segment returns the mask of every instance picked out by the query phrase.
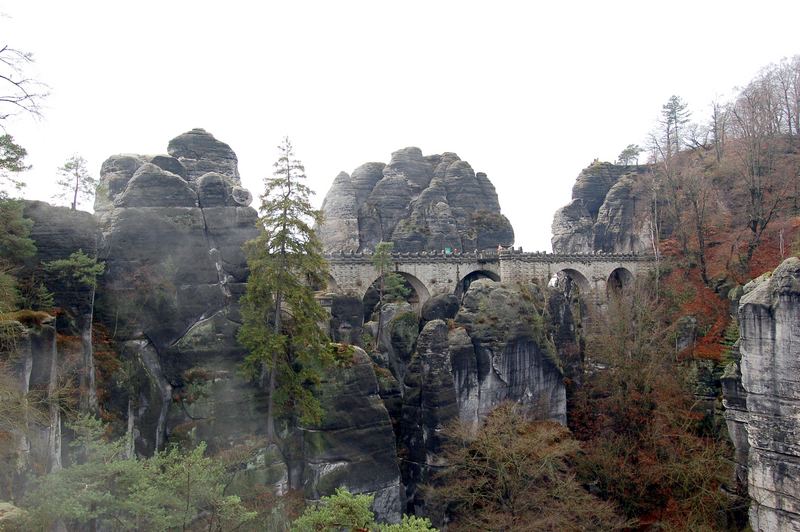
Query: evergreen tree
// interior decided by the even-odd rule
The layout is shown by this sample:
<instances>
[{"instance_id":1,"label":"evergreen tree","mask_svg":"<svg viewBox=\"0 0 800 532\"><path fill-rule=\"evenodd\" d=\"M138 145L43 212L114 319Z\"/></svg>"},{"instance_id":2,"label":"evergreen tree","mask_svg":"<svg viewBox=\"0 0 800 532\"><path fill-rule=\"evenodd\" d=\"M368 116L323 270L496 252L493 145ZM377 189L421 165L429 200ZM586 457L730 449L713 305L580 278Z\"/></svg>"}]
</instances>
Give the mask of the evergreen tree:
<instances>
[{"instance_id":1,"label":"evergreen tree","mask_svg":"<svg viewBox=\"0 0 800 532\"><path fill-rule=\"evenodd\" d=\"M259 236L245 245L249 274L246 293L241 299L243 323L237 338L250 351L244 362L244 371L252 377L258 376L268 392L267 437L271 443L275 438L274 418L277 413L305 422L317 422L321 416L321 408L313 393L313 386L319 382L321 371L329 361L328 340L320 325L328 316L316 299L313 287L323 285L327 279L327 266L322 255L322 246L313 229L313 223L321 223L321 213L313 208L308 197L313 193L303 182L305 178L303 165L295 158L292 146L287 137L279 147L280 156L275 164L273 177L265 179L265 191L261 196L260 217L258 221Z\"/></svg>"},{"instance_id":2,"label":"evergreen tree","mask_svg":"<svg viewBox=\"0 0 800 532\"><path fill-rule=\"evenodd\" d=\"M14 176L30 167L23 162L27 154L26 149L16 143L11 135L4 134L0 136L0 185L5 184L9 184L18 190L24 187L24 182ZM0 189L0 199L4 198L6 193Z\"/></svg>"},{"instance_id":3,"label":"evergreen tree","mask_svg":"<svg viewBox=\"0 0 800 532\"><path fill-rule=\"evenodd\" d=\"M436 532L428 519L414 516L404 515L400 523L392 524L376 523L374 514L370 507L373 503L374 495L355 495L342 488L337 488L334 495L321 498L318 504L308 507L300 517L292 523L291 532L312 532L326 530L345 530L375 532Z\"/></svg>"},{"instance_id":4,"label":"evergreen tree","mask_svg":"<svg viewBox=\"0 0 800 532\"><path fill-rule=\"evenodd\" d=\"M668 158L678 154L683 144L682 133L683 126L687 124L689 120L690 114L687 103L678 96L672 95L662 107L661 117L661 125L663 129L665 152L665 157Z\"/></svg>"},{"instance_id":5,"label":"evergreen tree","mask_svg":"<svg viewBox=\"0 0 800 532\"><path fill-rule=\"evenodd\" d=\"M21 530L48 530L60 521L75 530L101 529L108 530L172 530L179 529L233 530L254 518L256 514L245 510L238 496L225 494L230 480L222 463L205 455L206 446L203 442L194 449L185 451L173 446L146 459L138 459L127 454L125 438L108 441L102 436L107 430L99 419L87 416L80 416L71 426L75 436L72 446L82 451L82 459L55 473L47 475L38 480L23 503L26 513L17 524Z\"/></svg>"},{"instance_id":6,"label":"evergreen tree","mask_svg":"<svg viewBox=\"0 0 800 532\"><path fill-rule=\"evenodd\" d=\"M71 209L76 210L79 198L88 200L94 197L95 191L97 184L97 180L91 176L86 166L86 161L83 157L76 154L70 157L58 171L60 178L57 183L61 190L56 196L59 198L67 198L71 197Z\"/></svg>"},{"instance_id":7,"label":"evergreen tree","mask_svg":"<svg viewBox=\"0 0 800 532\"><path fill-rule=\"evenodd\" d=\"M624 165L628 165L632 163L638 164L639 155L643 150L636 144L630 144L618 155L617 164Z\"/></svg>"}]
</instances>

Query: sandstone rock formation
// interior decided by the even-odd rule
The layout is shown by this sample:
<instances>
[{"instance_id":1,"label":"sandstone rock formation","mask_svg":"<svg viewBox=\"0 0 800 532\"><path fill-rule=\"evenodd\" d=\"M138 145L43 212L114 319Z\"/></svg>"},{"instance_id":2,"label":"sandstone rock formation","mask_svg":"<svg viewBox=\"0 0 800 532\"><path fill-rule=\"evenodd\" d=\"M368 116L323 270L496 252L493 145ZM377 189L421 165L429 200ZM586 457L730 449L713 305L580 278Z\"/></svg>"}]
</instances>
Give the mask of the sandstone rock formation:
<instances>
[{"instance_id":1,"label":"sandstone rock formation","mask_svg":"<svg viewBox=\"0 0 800 532\"><path fill-rule=\"evenodd\" d=\"M378 382L369 357L361 348L351 346L346 348L352 351L352 363L330 370L320 387L320 401L324 410L321 425L303 428L304 486L306 498L313 500L332 493L338 487L345 487L352 492L374 494L373 510L383 519L393 522L399 521L401 512L401 482L394 436L389 415L379 393Z\"/></svg>"},{"instance_id":2,"label":"sandstone rock formation","mask_svg":"<svg viewBox=\"0 0 800 532\"><path fill-rule=\"evenodd\" d=\"M254 431L259 424L254 391L237 377L237 367L244 353L234 337L239 321L237 299L244 289L247 268L241 244L255 236L256 212L248 206L250 193L242 193L235 155L230 147L197 128L170 141L167 156L121 155L111 157L102 164L100 189L94 205L102 236L98 254L107 265L98 294L99 317L114 334L128 357L135 362L146 385L140 387L130 399L134 405L137 449L148 453L168 440L187 434L208 441L212 447L225 446ZM186 392L191 385L209 389L200 400Z\"/></svg>"},{"instance_id":3,"label":"sandstone rock formation","mask_svg":"<svg viewBox=\"0 0 800 532\"><path fill-rule=\"evenodd\" d=\"M538 418L566 422L566 395L563 377L550 337L550 326L543 321L536 305L544 305L544 299L533 286L526 289L513 288L488 280L477 280L471 284L460 307L445 295L422 312L428 316L420 319L406 302L384 305L383 326L373 358L378 368L381 393L394 422L401 459L400 465L405 491L405 507L407 511L420 510L425 501L416 488L432 479L432 474L442 465L440 453L444 440L443 432L448 423L459 420L474 428L500 402L509 400L525 406ZM558 335L569 336L561 331L571 319L561 315L553 326ZM565 307L560 312L568 315L571 311ZM374 330L371 324L365 324L365 330ZM398 409L398 392L401 397Z\"/></svg>"},{"instance_id":4,"label":"sandstone rock formation","mask_svg":"<svg viewBox=\"0 0 800 532\"><path fill-rule=\"evenodd\" d=\"M559 253L586 252L598 251L619 253L626 252L651 252L652 245L649 204L646 198L638 189L641 176L647 171L645 166L629 166L606 163L594 163L580 173L573 188L571 203L556 211L552 227L552 251Z\"/></svg>"},{"instance_id":5,"label":"sandstone rock formation","mask_svg":"<svg viewBox=\"0 0 800 532\"><path fill-rule=\"evenodd\" d=\"M116 411L129 414L129 429L139 452L147 454L169 442L207 442L212 452L259 441L265 431L263 394L256 385L240 377L239 368L246 352L235 339L240 323L238 299L245 289L247 270L242 244L256 235L256 211L248 206L253 196L241 186L234 151L205 131L196 129L170 140L167 156L121 155L110 157L102 166L101 187L95 207L101 234L99 254L107 269L98 292L99 317L114 334L129 375L113 392ZM331 494L336 487L345 486L353 492L375 494L375 510L382 519L400 519L400 477L391 419L381 399L379 385L369 357L356 347L352 365L333 369L319 388L325 413L321 426L290 428L280 449L274 445L263 447L233 481L233 488L246 490L255 485L272 485L279 494L290 488L301 489L309 500ZM348 343L359 339L363 317L362 302L334 301L334 336Z\"/></svg>"},{"instance_id":6,"label":"sandstone rock formation","mask_svg":"<svg viewBox=\"0 0 800 532\"><path fill-rule=\"evenodd\" d=\"M770 276L763 276L747 285L739 307L741 368L741 384L746 397L746 413L741 412L741 393L726 396L726 403L737 411L730 418L735 442L746 436L749 449L739 445L737 458L743 451L747 453L748 489L751 500L750 521L753 530L761 531L782 530L800 530L800 503L796 495L800 492L800 442L797 437L800 432L800 325L800 259L793 257L783 262Z\"/></svg>"},{"instance_id":7,"label":"sandstone rock formation","mask_svg":"<svg viewBox=\"0 0 800 532\"><path fill-rule=\"evenodd\" d=\"M337 176L323 203L324 221L318 231L327 252L372 250L380 240L394 242L396 252L450 249L494 249L500 244L506 246L513 244L513 229L502 214L494 187L484 173L475 173L468 163L452 153L424 156L419 148L411 147L394 152L389 163L367 163L354 170L351 175L343 172Z\"/></svg>"}]
</instances>

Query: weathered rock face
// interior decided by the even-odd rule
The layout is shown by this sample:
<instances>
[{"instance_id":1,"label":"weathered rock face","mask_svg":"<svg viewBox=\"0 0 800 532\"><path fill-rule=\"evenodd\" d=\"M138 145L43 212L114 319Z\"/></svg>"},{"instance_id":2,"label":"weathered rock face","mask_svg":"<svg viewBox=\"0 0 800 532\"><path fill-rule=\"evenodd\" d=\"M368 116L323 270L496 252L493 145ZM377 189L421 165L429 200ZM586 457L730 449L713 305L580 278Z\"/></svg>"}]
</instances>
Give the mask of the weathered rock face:
<instances>
[{"instance_id":1,"label":"weathered rock face","mask_svg":"<svg viewBox=\"0 0 800 532\"><path fill-rule=\"evenodd\" d=\"M379 385L369 357L361 348L351 347L353 354L352 364L332 369L320 386L320 401L324 409L321 425L303 428L304 486L306 498L313 499L332 494L337 487L344 487L354 493L369 493L375 496L373 508L381 518L393 522L399 521L401 512L401 488L394 434L388 412L379 394Z\"/></svg>"},{"instance_id":2,"label":"weathered rock face","mask_svg":"<svg viewBox=\"0 0 800 532\"><path fill-rule=\"evenodd\" d=\"M484 173L475 173L467 162L461 160L453 153L424 156L419 148L409 147L393 153L389 164L367 163L359 167L349 175L343 172L336 178L323 203L324 222L318 230L327 252L370 250L380 241L393 241L398 252L454 248L466 250L495 248L500 244L506 246L513 244L513 229L502 214L494 187Z\"/></svg>"},{"instance_id":3,"label":"weathered rock face","mask_svg":"<svg viewBox=\"0 0 800 532\"><path fill-rule=\"evenodd\" d=\"M167 156L115 155L102 164L100 189L95 207L101 233L99 255L107 265L98 294L98 316L115 334L127 357L139 368L138 375L145 381L133 399L137 448L146 454L170 439L187 435L208 441L212 448L232 444L239 438L259 432L261 425L254 388L246 385L236 372L244 352L235 339L239 321L237 299L244 289L247 267L241 245L256 235L256 212L248 206L251 194L241 189L235 155L230 147L198 128L171 140ZM199 387L205 390L199 399L187 390Z\"/></svg>"},{"instance_id":4,"label":"weathered rock face","mask_svg":"<svg viewBox=\"0 0 800 532\"><path fill-rule=\"evenodd\" d=\"M417 349L408 367L405 379L405 391L400 424L401 443L404 459L402 463L404 481L407 489L406 495L410 508L421 506L421 501L415 499L417 485L431 480L431 473L444 464L440 454L444 440L441 433L447 423L453 420L457 414L456 394L448 346L448 327L442 320L434 320L427 323L417 339Z\"/></svg>"},{"instance_id":5,"label":"weathered rock face","mask_svg":"<svg viewBox=\"0 0 800 532\"><path fill-rule=\"evenodd\" d=\"M552 246L554 252L561 253L604 251L617 253L626 252L648 252L652 247L652 239L650 235L650 214L648 198L639 192L639 180L646 171L645 166L626 166L607 163L595 163L582 171L573 187L571 203L556 211L552 226Z\"/></svg>"},{"instance_id":6,"label":"weathered rock face","mask_svg":"<svg viewBox=\"0 0 800 532\"><path fill-rule=\"evenodd\" d=\"M539 296L534 293L525 293L488 280L479 280L472 283L455 318L456 323L465 329L463 333L456 329L450 335L454 380L457 391L460 420L473 423L482 418L501 401L512 400L527 405L541 418L566 423L566 394L563 381L563 374L556 361L555 349L546 338L545 327L531 301Z\"/></svg>"},{"instance_id":7,"label":"weathered rock face","mask_svg":"<svg viewBox=\"0 0 800 532\"><path fill-rule=\"evenodd\" d=\"M66 258L80 249L89 257L96 257L99 232L95 219L90 213L54 206L38 201L25 201L23 215L32 222L30 237L36 245L37 251L31 263L36 264ZM22 277L32 274L36 279L42 280L55 296L55 304L68 312L68 316L62 316L59 325L61 333L77 334L91 325L91 290L84 287L65 287L53 275L39 268L36 272L27 267Z\"/></svg>"},{"instance_id":8,"label":"weathered rock face","mask_svg":"<svg viewBox=\"0 0 800 532\"><path fill-rule=\"evenodd\" d=\"M4 435L12 444L7 446L16 450L4 455L4 467L0 468L0 478L3 482L0 491L3 497L10 498L13 493L21 493L31 476L31 471L55 471L62 466L62 441L60 407L50 408L46 425L40 418L22 416L22 409L11 402L5 406L7 416L11 416L9 422L4 423ZM34 391L49 399L51 389L70 368L66 368L60 359L56 343L56 332L52 318L45 322L24 324L19 322L0 320L0 325L6 334L12 331L17 335L15 356L6 361L8 373L13 378L13 382L4 382L4 386L13 387L22 394Z\"/></svg>"},{"instance_id":9,"label":"weathered rock face","mask_svg":"<svg viewBox=\"0 0 800 532\"><path fill-rule=\"evenodd\" d=\"M746 395L746 433L749 446L747 463L748 469L748 489L751 500L750 521L753 531L800 530L800 504L796 495L800 492L800 442L797 437L800 432L800 315L800 259L794 257L786 260L768 278L763 277L747 285L739 308L741 367L741 382Z\"/></svg>"},{"instance_id":10,"label":"weathered rock face","mask_svg":"<svg viewBox=\"0 0 800 532\"><path fill-rule=\"evenodd\" d=\"M147 454L169 442L207 442L212 452L241 444L258 446L265 429L265 401L257 385L242 378L238 371L246 352L235 339L240 323L238 299L245 289L247 270L242 245L256 235L256 212L247 206L252 196L240 187L235 153L203 130L192 130L169 143L169 156L124 155L111 157L103 164L101 191L96 206L101 233L100 257L105 260L107 271L98 292L100 318L115 335L122 359L130 366L128 381L113 391L114 410L131 415L130 431L139 452ZM399 387L379 386L370 358L356 347L351 364L331 369L318 389L325 415L320 426L288 428L281 444L261 447L248 467L235 476L232 490L247 490L256 485L270 485L280 494L290 487L303 489L308 500L331 494L336 487L344 486L353 492L375 494L375 514L386 520L399 520L401 492L394 431L381 395L395 395L399 403ZM333 337L350 343L359 340L364 310L359 299L337 297L333 299Z\"/></svg>"},{"instance_id":11,"label":"weathered rock face","mask_svg":"<svg viewBox=\"0 0 800 532\"><path fill-rule=\"evenodd\" d=\"M532 414L540 418L566 422L566 395L562 372L556 362L555 352L534 302L545 303L535 287L517 290L482 278L471 284L459 309L457 302L454 310L447 297L422 312L428 315L420 333L417 318L412 313L398 313L392 305L389 324L392 362L388 367L402 384L403 396L401 412L397 428L407 510L419 509L425 504L417 489L418 485L429 481L433 472L442 465L440 453L444 442L443 430L448 423L457 419L473 428L500 402L510 400L526 406ZM559 335L570 319L559 317L553 328ZM443 319L455 312L455 317L446 323Z\"/></svg>"},{"instance_id":12,"label":"weathered rock face","mask_svg":"<svg viewBox=\"0 0 800 532\"><path fill-rule=\"evenodd\" d=\"M217 140L203 129L197 128L180 135L169 142L167 151L173 160L168 162L172 167L162 166L165 170L175 173L177 169L181 177L185 177L189 181L193 181L210 172L224 175L239 185L238 158L229 145ZM167 157L157 156L157 160L169 161ZM174 165L174 160L178 161L181 165ZM185 173L181 172L181 168L185 169Z\"/></svg>"}]
</instances>

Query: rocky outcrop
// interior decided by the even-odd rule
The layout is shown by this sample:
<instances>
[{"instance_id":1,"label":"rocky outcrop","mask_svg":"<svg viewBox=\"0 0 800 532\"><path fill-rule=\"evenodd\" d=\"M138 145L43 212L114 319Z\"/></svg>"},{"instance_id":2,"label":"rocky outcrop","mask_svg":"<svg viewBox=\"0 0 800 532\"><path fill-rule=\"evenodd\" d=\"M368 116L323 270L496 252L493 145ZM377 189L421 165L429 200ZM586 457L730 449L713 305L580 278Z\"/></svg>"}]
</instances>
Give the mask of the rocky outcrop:
<instances>
[{"instance_id":1,"label":"rocky outcrop","mask_svg":"<svg viewBox=\"0 0 800 532\"><path fill-rule=\"evenodd\" d=\"M199 127L176 137L169 142L167 150L171 160L163 156L157 156L156 160L163 160L173 167L161 166L166 170L177 174L191 182L208 173L217 173L225 176L235 183L239 184L238 158L229 145L214 138L215 137ZM174 164L175 159L180 165Z\"/></svg>"},{"instance_id":2,"label":"rocky outcrop","mask_svg":"<svg viewBox=\"0 0 800 532\"><path fill-rule=\"evenodd\" d=\"M800 259L794 257L786 260L769 276L763 276L747 285L739 307L741 368L741 383L746 396L746 416L736 416L745 420L745 425L739 433L746 432L749 448L747 452L748 489L751 500L750 523L753 529L758 531L785 530L800 530L800 502L797 495L800 491L800 423L800 319ZM734 403L730 394L727 400L728 404L741 408L741 402Z\"/></svg>"},{"instance_id":3,"label":"rocky outcrop","mask_svg":"<svg viewBox=\"0 0 800 532\"><path fill-rule=\"evenodd\" d=\"M417 339L417 348L405 375L405 390L400 425L403 479L406 487L407 506L411 508L419 507L423 504L415 490L418 485L432 480L431 474L445 464L441 456L442 446L444 442L443 429L457 416L456 390L454 386L448 341L448 327L442 320L434 320L427 323Z\"/></svg>"},{"instance_id":4,"label":"rocky outcrop","mask_svg":"<svg viewBox=\"0 0 800 532\"><path fill-rule=\"evenodd\" d=\"M113 333L126 371L112 392L113 411L129 413L128 431L138 453L148 454L170 442L194 443L205 440L212 451L256 446L250 461L234 478L231 489L240 493L267 485L280 495L290 488L301 488L310 501L329 494L342 485L354 492L375 494L374 510L381 519L393 521L400 519L400 477L392 422L381 395L399 400L399 387L392 388L390 379L377 380L371 359L360 348L352 348L352 361L341 357L337 366L328 371L317 389L324 412L318 426L284 427L280 445L259 446L265 430L265 400L258 386L239 375L245 352L235 339L241 320L237 298L245 291L247 268L241 245L256 235L256 212L248 206L252 196L240 187L235 153L203 130L193 130L169 142L169 156L117 155L104 162L97 208L101 237L99 252L107 267L99 292L99 317ZM363 317L363 303L358 299L334 297L331 304L333 336L348 343L360 340Z\"/></svg>"},{"instance_id":5,"label":"rocky outcrop","mask_svg":"<svg viewBox=\"0 0 800 532\"><path fill-rule=\"evenodd\" d=\"M130 370L145 381L133 391L137 450L147 454L170 439L190 437L206 440L212 448L233 445L237 439L257 433L261 425L254 388L246 385L237 370L244 352L235 339L239 321L237 297L243 293L247 267L241 245L256 235L256 212L248 206L252 196L241 188L235 155L230 147L203 130L195 129L170 141L167 155L114 155L103 163L95 208L101 234L99 255L107 265L98 293L98 316L115 335L127 358L138 370ZM128 400L124 384L115 397L119 402ZM126 412L125 404L119 404L119 411ZM201 394L189 391L203 389Z\"/></svg>"},{"instance_id":6,"label":"rocky outcrop","mask_svg":"<svg viewBox=\"0 0 800 532\"><path fill-rule=\"evenodd\" d=\"M591 252L598 251L617 253L648 252L652 249L649 198L639 192L641 178L648 171L646 166L615 165L608 163L594 163L579 174L574 186L570 203L556 211L552 226L552 250L557 253Z\"/></svg>"},{"instance_id":7,"label":"rocky outcrop","mask_svg":"<svg viewBox=\"0 0 800 532\"><path fill-rule=\"evenodd\" d=\"M350 176L342 171L333 182L332 189L336 189L337 193L327 195L321 208L326 219L318 229L318 235L328 249L346 249L355 250L359 248L358 202L355 189Z\"/></svg>"},{"instance_id":8,"label":"rocky outcrop","mask_svg":"<svg viewBox=\"0 0 800 532\"><path fill-rule=\"evenodd\" d=\"M465 296L454 322L464 330L455 329L450 336L454 382L456 386L460 420L473 424L485 416L501 401L512 400L528 406L538 418L566 423L566 396L562 371L559 367L554 345L547 335L547 326L534 305L533 300L544 300L534 287L515 289L487 280L479 280L472 283Z\"/></svg>"},{"instance_id":9,"label":"rocky outcrop","mask_svg":"<svg viewBox=\"0 0 800 532\"><path fill-rule=\"evenodd\" d=\"M337 176L323 203L324 220L318 231L327 252L372 250L379 241L394 241L396 252L446 249L495 249L499 244L506 246L513 244L513 229L502 214L494 187L484 173L475 173L468 163L452 153L424 156L419 148L409 147L393 153L389 163L365 163L349 175L343 172Z\"/></svg>"},{"instance_id":10,"label":"rocky outcrop","mask_svg":"<svg viewBox=\"0 0 800 532\"><path fill-rule=\"evenodd\" d=\"M380 518L392 522L399 521L401 512L401 487L394 433L388 412L379 394L379 385L369 357L361 348L349 346L342 349L348 350L352 359L327 372L319 388L319 398L324 410L321 424L302 428L304 464L303 482L306 498L313 500L333 493L337 487L343 487L354 493L366 493L374 495L373 509Z\"/></svg>"},{"instance_id":11,"label":"rocky outcrop","mask_svg":"<svg viewBox=\"0 0 800 532\"><path fill-rule=\"evenodd\" d=\"M428 316L420 333L416 317L410 313L397 313L396 305L388 305L392 364L387 366L403 385L402 407L397 428L407 510L420 510L425 502L416 489L421 484L430 481L434 472L443 465L441 455L445 429L448 423L459 420L472 429L499 403L509 400L525 406L530 414L538 418L566 422L566 392L550 329L542 317L543 295L534 287L513 288L485 279L479 279L471 284L460 307L445 297L422 311ZM567 337L570 319L561 315L551 329ZM455 311L454 318L445 318Z\"/></svg>"}]
</instances>

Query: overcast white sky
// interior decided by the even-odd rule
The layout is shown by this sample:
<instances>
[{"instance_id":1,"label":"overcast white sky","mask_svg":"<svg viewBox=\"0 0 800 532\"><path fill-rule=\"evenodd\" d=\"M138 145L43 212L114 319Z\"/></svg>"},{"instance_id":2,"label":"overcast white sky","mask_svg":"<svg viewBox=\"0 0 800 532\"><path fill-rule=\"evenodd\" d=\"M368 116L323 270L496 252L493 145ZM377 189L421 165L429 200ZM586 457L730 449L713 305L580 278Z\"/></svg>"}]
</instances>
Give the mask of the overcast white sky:
<instances>
[{"instance_id":1,"label":"overcast white sky","mask_svg":"<svg viewBox=\"0 0 800 532\"><path fill-rule=\"evenodd\" d=\"M705 120L710 101L749 81L761 66L800 53L800 1L541 2L467 1L213 1L55 1L17 0L0 2L0 40L35 54L34 74L51 87L42 121L19 118L6 127L29 152L28 197L49 198L57 167L74 151L85 156L96 175L103 160L115 152L165 153L168 140L186 130L202 126L236 150L244 183L257 195L276 155L275 147L285 134L291 137L320 203L336 174L372 160L388 162L392 150L417 145L427 154L453 151L491 179L517 235L516 244L530 251L548 249L553 211L569 201L573 180L595 157L612 161L628 143L642 143L669 95L678 94L690 103L695 119Z\"/></svg>"}]
</instances>

